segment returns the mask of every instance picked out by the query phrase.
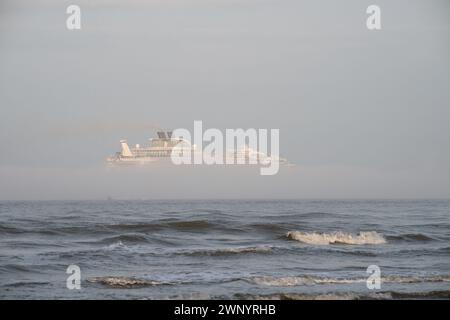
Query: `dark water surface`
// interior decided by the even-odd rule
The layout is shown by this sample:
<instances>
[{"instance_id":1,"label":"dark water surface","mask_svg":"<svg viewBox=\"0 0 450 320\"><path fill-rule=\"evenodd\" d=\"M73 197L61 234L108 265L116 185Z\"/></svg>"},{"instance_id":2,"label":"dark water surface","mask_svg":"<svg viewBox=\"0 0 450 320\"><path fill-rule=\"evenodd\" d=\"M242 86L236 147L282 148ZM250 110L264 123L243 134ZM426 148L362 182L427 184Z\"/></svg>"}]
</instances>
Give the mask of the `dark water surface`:
<instances>
[{"instance_id":1,"label":"dark water surface","mask_svg":"<svg viewBox=\"0 0 450 320\"><path fill-rule=\"evenodd\" d=\"M193 201L82 201L60 202L0 202L0 299L36 299L40 298L89 299L122 298L127 299L208 298L289 298L293 299L318 298L450 298L450 200L269 200L265 201L247 200ZM69 290L66 286L66 268L74 263L81 268L81 290ZM368 265L378 265L381 270L381 290L369 290L366 285Z\"/></svg>"}]
</instances>

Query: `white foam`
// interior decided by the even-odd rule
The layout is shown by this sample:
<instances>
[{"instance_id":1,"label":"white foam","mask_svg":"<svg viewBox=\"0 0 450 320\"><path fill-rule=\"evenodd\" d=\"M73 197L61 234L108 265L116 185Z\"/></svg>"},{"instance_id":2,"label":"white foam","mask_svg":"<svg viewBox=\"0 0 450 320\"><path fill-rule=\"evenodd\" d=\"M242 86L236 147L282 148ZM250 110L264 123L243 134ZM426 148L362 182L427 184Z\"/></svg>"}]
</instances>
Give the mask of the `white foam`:
<instances>
[{"instance_id":1,"label":"white foam","mask_svg":"<svg viewBox=\"0 0 450 320\"><path fill-rule=\"evenodd\" d=\"M311 276L304 275L306 276L274 277L255 277L247 279L247 281L258 285L285 287L308 285L344 284L361 283L365 283L368 278L331 278ZM384 283L413 283L436 282L450 282L450 275L443 275L441 276L389 276L381 277L381 281Z\"/></svg>"},{"instance_id":2,"label":"white foam","mask_svg":"<svg viewBox=\"0 0 450 320\"><path fill-rule=\"evenodd\" d=\"M161 282L149 280L140 279L125 277L110 276L108 277L96 277L90 278L89 277L88 282L95 283L99 283L103 285L114 287L120 287L127 288L125 287L146 286L151 286L163 284Z\"/></svg>"},{"instance_id":3,"label":"white foam","mask_svg":"<svg viewBox=\"0 0 450 320\"><path fill-rule=\"evenodd\" d=\"M120 248L126 248L126 246L122 243L123 242L119 240L119 241L116 242L111 244L106 247L105 248L109 250L112 250Z\"/></svg>"},{"instance_id":4,"label":"white foam","mask_svg":"<svg viewBox=\"0 0 450 320\"><path fill-rule=\"evenodd\" d=\"M346 284L364 282L367 280L365 279L344 279L330 278L326 278L307 276L294 276L290 277L282 277L278 278L270 277L255 277L250 279L250 282L260 285L273 286L280 286L284 287L291 286L310 285L321 284Z\"/></svg>"},{"instance_id":5,"label":"white foam","mask_svg":"<svg viewBox=\"0 0 450 320\"><path fill-rule=\"evenodd\" d=\"M299 241L303 243L317 245L342 244L358 245L377 244L382 244L386 243L386 241L382 234L378 233L375 231L361 232L357 234L346 233L340 231L329 233L322 233L312 232L312 233L296 231L291 231L287 233L287 238Z\"/></svg>"}]
</instances>

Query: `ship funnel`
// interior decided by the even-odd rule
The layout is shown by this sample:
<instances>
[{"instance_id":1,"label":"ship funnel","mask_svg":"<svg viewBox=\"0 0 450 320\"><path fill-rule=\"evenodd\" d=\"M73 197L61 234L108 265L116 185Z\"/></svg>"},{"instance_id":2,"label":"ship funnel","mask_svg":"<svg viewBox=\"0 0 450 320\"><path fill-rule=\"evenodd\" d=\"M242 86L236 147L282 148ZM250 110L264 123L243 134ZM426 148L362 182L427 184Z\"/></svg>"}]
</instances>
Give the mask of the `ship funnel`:
<instances>
[{"instance_id":1,"label":"ship funnel","mask_svg":"<svg viewBox=\"0 0 450 320\"><path fill-rule=\"evenodd\" d=\"M166 133L164 131L161 131L157 132L157 134L159 139L166 139Z\"/></svg>"},{"instance_id":2,"label":"ship funnel","mask_svg":"<svg viewBox=\"0 0 450 320\"><path fill-rule=\"evenodd\" d=\"M122 148L121 155L125 157L132 157L133 155L128 145L126 140L122 140L120 141Z\"/></svg>"}]
</instances>

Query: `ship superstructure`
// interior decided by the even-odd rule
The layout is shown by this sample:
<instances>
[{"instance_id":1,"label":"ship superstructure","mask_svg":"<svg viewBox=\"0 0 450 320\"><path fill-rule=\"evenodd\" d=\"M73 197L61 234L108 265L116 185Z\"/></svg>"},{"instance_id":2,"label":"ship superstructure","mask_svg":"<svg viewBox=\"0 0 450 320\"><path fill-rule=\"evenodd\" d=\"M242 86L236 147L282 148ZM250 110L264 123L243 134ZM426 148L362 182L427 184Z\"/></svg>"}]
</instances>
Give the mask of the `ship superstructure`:
<instances>
[{"instance_id":1,"label":"ship superstructure","mask_svg":"<svg viewBox=\"0 0 450 320\"><path fill-rule=\"evenodd\" d=\"M191 145L190 142L180 138L172 136L172 131L157 131L157 138L150 138L150 146L142 146L137 144L133 147L129 146L127 140L120 140L121 147L121 151L106 159L107 163L112 164L142 164L149 163L164 159L170 159L174 149L178 152L187 153L193 156L203 150L197 150L196 145ZM222 164L251 164L270 165L271 161L286 165L290 163L284 158L273 157L253 149L246 145L233 149L225 150L223 154L223 159Z\"/></svg>"},{"instance_id":2,"label":"ship superstructure","mask_svg":"<svg viewBox=\"0 0 450 320\"><path fill-rule=\"evenodd\" d=\"M121 151L116 153L115 155L107 158L107 162L112 163L143 163L156 161L162 158L170 158L172 151L175 147L180 148L187 148L187 150L195 150L194 146L190 146L187 142L180 138L172 138L172 131L157 131L158 138L150 138L150 146L141 146L137 144L133 147L129 147L127 140L120 140L121 147Z\"/></svg>"}]
</instances>

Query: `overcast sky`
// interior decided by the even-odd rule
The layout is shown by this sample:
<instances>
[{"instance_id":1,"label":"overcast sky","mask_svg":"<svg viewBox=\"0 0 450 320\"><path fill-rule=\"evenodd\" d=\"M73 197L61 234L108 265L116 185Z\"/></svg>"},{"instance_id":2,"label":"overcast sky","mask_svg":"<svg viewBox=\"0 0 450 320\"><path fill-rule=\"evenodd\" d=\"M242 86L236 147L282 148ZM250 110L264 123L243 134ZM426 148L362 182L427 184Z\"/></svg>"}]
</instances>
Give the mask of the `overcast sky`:
<instances>
[{"instance_id":1,"label":"overcast sky","mask_svg":"<svg viewBox=\"0 0 450 320\"><path fill-rule=\"evenodd\" d=\"M103 199L109 196L118 198L450 198L450 2L446 0L415 1L253 0L105 0L99 1L3 0L0 5L0 199ZM155 128L191 128L194 120L202 120L205 128L280 128L281 155L297 165L292 168L282 168L277 176L261 177L255 168L195 168L160 166L144 169L109 170L104 167L104 158L120 150L119 139L126 138L131 143L145 144L148 138L155 136ZM66 30L66 6L77 3L82 9L82 30ZM366 9L371 3L381 6L382 31L369 31L366 27Z\"/></svg>"}]
</instances>

